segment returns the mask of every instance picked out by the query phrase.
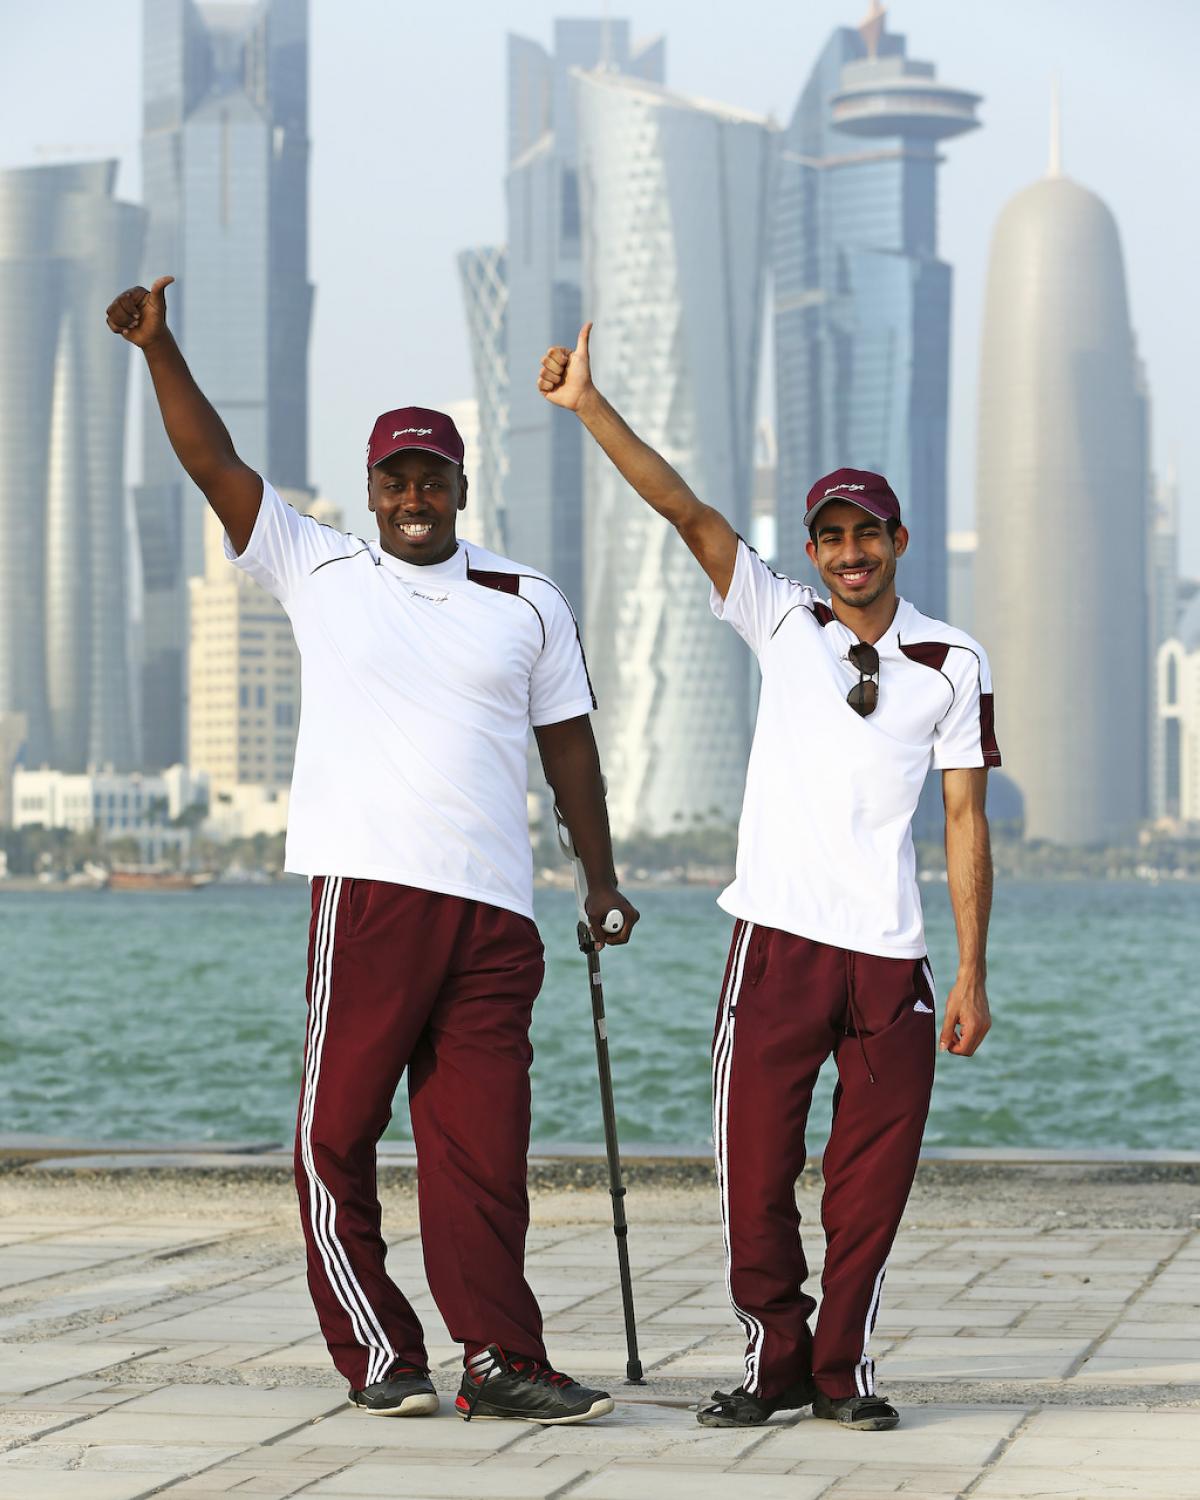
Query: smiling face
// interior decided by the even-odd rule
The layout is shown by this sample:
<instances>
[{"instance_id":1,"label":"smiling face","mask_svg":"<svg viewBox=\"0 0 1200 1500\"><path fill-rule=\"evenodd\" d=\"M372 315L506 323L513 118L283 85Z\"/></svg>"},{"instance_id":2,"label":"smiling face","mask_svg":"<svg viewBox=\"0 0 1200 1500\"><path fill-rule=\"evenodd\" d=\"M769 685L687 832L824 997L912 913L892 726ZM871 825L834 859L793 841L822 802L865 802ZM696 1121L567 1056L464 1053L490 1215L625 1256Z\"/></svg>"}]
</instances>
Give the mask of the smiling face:
<instances>
[{"instance_id":1,"label":"smiling face","mask_svg":"<svg viewBox=\"0 0 1200 1500\"><path fill-rule=\"evenodd\" d=\"M422 449L404 449L379 462L368 474L368 507L376 516L382 549L403 561L420 565L440 563L454 554L457 544L455 526L457 513L467 505L467 479L461 467L450 460Z\"/></svg>"},{"instance_id":2,"label":"smiling face","mask_svg":"<svg viewBox=\"0 0 1200 1500\"><path fill-rule=\"evenodd\" d=\"M851 608L866 608L893 591L896 563L907 547L908 533L903 524L897 527L893 536L889 536L886 523L848 501L831 500L822 507L815 520L816 540L807 542L807 553L834 599Z\"/></svg>"}]
</instances>

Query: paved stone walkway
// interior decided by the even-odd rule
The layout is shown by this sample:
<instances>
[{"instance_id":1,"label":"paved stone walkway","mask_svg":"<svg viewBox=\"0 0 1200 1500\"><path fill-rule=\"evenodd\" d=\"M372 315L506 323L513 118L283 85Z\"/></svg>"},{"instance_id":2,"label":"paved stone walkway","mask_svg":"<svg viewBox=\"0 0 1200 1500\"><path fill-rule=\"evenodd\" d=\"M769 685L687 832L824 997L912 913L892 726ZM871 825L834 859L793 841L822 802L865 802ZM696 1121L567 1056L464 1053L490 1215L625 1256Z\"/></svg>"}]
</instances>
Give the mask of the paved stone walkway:
<instances>
[{"instance_id":1,"label":"paved stone walkway","mask_svg":"<svg viewBox=\"0 0 1200 1500\"><path fill-rule=\"evenodd\" d=\"M347 1407L314 1326L287 1187L277 1181L228 1184L61 1178L21 1170L0 1179L0 1495L6 1500L130 1500L161 1494L194 1500L222 1497L510 1497L583 1500L844 1500L1075 1497L1079 1500L1200 1500L1200 1234L1185 1212L1155 1227L1096 1224L1052 1205L1057 1189L1044 1183L1026 1224L980 1227L978 1195L956 1215L952 1193L903 1230L891 1263L875 1344L882 1388L901 1404L904 1425L893 1434L851 1434L797 1413L750 1432L701 1430L689 1408L715 1385L737 1384L741 1349L727 1304L711 1189L631 1192L632 1253L646 1386L628 1387L607 1195L552 1192L536 1198L529 1271L546 1313L552 1359L581 1380L608 1383L619 1403L613 1417L575 1428L461 1422L450 1410L460 1360L425 1290L410 1190L389 1191L390 1265L424 1318L444 1409L435 1419L379 1420ZM801 1204L810 1223L816 1198L807 1190Z\"/></svg>"}]
</instances>

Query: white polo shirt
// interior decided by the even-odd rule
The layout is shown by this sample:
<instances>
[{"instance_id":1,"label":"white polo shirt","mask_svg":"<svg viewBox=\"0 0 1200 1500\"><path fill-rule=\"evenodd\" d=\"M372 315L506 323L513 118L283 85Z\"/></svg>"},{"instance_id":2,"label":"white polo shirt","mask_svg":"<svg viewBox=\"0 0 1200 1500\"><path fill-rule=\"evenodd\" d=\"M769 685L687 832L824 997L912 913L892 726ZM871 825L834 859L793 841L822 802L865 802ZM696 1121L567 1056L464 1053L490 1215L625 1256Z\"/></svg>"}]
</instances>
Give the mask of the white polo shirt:
<instances>
[{"instance_id":1,"label":"white polo shirt","mask_svg":"<svg viewBox=\"0 0 1200 1500\"><path fill-rule=\"evenodd\" d=\"M333 530L295 511L267 482L251 540L239 557L226 537L226 555L284 604L301 654L302 706L289 810L285 866L288 872L381 880L474 899L532 917L532 855L528 833L526 749L530 726L546 725L589 713L595 705L573 613L557 586L540 574L465 542L441 565L406 564L369 541Z\"/></svg>"},{"instance_id":2,"label":"white polo shirt","mask_svg":"<svg viewBox=\"0 0 1200 1500\"><path fill-rule=\"evenodd\" d=\"M887 634L875 644L880 658L878 707L863 718L845 700L860 676L847 654L858 638L810 588L774 572L741 540L727 598L712 590L712 612L731 624L756 653L762 673L762 688L740 825L735 879L718 900L724 909L737 917L856 952L919 959L926 951L910 824L928 771L1000 765L994 734L990 670L983 649L964 632L924 616L902 599Z\"/></svg>"}]
</instances>

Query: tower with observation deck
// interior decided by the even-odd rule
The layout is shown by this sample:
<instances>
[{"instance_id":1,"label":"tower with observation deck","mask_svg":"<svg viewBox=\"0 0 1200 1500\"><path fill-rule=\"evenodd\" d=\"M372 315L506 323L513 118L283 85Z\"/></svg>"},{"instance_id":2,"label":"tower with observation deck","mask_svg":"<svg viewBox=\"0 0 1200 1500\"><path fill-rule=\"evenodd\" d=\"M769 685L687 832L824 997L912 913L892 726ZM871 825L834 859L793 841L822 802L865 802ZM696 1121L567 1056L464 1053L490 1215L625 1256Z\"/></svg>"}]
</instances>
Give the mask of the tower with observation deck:
<instances>
[{"instance_id":1,"label":"tower with observation deck","mask_svg":"<svg viewBox=\"0 0 1200 1500\"><path fill-rule=\"evenodd\" d=\"M775 375L777 409L779 562L785 571L805 577L803 499L814 478L843 464L887 473L901 500L913 538L905 564L904 591L925 613L944 617L946 605L946 454L952 269L937 255L937 177L942 143L977 128L980 95L937 79L935 65L907 56L905 37L887 30L885 9L876 0L858 28L837 28L820 54L780 142L773 244Z\"/></svg>"}]
</instances>

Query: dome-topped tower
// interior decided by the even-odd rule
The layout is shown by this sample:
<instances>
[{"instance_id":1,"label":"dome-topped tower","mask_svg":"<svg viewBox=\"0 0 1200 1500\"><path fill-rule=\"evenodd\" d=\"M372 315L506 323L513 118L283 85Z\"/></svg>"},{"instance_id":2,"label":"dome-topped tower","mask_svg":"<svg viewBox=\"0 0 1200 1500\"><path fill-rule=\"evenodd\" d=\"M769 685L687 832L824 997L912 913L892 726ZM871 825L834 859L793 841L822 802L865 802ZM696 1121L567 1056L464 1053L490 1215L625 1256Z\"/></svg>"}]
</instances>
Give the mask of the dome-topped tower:
<instances>
[{"instance_id":1,"label":"dome-topped tower","mask_svg":"<svg viewBox=\"0 0 1200 1500\"><path fill-rule=\"evenodd\" d=\"M1098 196L1060 174L1056 123L1049 176L1020 192L1004 208L993 235L986 296L979 398L976 603L978 631L991 656L1006 768L1024 795L1027 836L1072 844L1100 843L1128 835L1144 812L1147 670L1146 536L1147 474L1144 401L1128 311L1121 246L1114 217Z\"/></svg>"}]
</instances>

